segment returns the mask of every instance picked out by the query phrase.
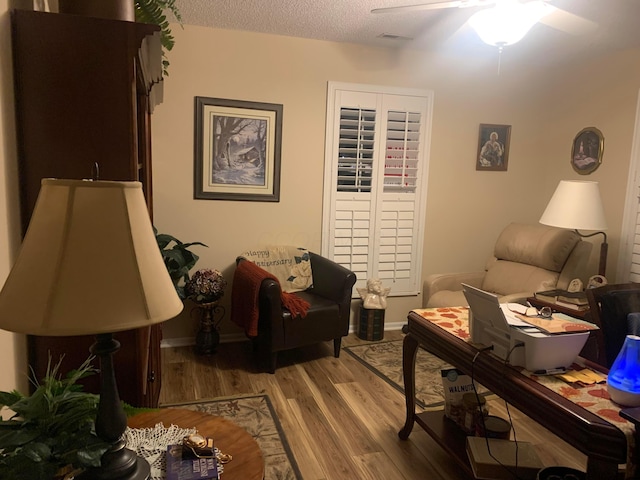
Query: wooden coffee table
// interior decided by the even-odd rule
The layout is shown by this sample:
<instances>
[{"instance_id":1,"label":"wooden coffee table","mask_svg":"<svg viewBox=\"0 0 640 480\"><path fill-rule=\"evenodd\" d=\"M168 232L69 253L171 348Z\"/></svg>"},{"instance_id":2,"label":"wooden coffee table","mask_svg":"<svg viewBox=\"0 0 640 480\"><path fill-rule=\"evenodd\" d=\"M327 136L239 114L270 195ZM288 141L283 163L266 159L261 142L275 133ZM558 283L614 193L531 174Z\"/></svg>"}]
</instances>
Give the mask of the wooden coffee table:
<instances>
[{"instance_id":1,"label":"wooden coffee table","mask_svg":"<svg viewBox=\"0 0 640 480\"><path fill-rule=\"evenodd\" d=\"M165 426L174 425L183 428L196 428L199 434L213 438L216 447L222 452L233 456L233 460L224 465L224 473L220 476L226 480L264 480L264 461L262 453L258 445L249 433L232 422L219 417L191 410L169 408L135 415L128 419L128 426L132 428L153 428L158 423L162 422Z\"/></svg>"},{"instance_id":2,"label":"wooden coffee table","mask_svg":"<svg viewBox=\"0 0 640 480\"><path fill-rule=\"evenodd\" d=\"M465 436L456 432L461 430L445 419L443 411L415 413L415 362L417 350L419 346L469 375L473 372L475 380L583 453L587 456L587 480L616 479L619 464L627 462L627 441L624 433L614 425L538 383L487 351L480 351L476 347L413 311L408 314L408 333L403 340L403 371L406 399L406 421L398 436L404 440L408 438L416 422L428 433L468 471L469 475L473 474L465 448Z\"/></svg>"}]
</instances>

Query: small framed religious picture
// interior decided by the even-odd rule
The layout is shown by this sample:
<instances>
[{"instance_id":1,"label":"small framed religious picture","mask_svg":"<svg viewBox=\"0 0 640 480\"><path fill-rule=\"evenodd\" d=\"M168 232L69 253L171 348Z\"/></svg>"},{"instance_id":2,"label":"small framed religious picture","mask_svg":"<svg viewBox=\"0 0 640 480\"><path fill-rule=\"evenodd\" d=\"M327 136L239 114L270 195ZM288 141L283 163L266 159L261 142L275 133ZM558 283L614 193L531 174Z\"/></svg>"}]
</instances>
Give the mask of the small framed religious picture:
<instances>
[{"instance_id":1,"label":"small framed religious picture","mask_svg":"<svg viewBox=\"0 0 640 480\"><path fill-rule=\"evenodd\" d=\"M582 175L587 175L592 173L599 167L602 162L604 147L604 137L601 131L594 127L588 127L581 130L575 137L572 145L571 158L571 165L576 172Z\"/></svg>"},{"instance_id":2,"label":"small framed religious picture","mask_svg":"<svg viewBox=\"0 0 640 480\"><path fill-rule=\"evenodd\" d=\"M476 170L497 171L507 171L511 125L480 124L479 133L478 149L476 160Z\"/></svg>"}]
</instances>

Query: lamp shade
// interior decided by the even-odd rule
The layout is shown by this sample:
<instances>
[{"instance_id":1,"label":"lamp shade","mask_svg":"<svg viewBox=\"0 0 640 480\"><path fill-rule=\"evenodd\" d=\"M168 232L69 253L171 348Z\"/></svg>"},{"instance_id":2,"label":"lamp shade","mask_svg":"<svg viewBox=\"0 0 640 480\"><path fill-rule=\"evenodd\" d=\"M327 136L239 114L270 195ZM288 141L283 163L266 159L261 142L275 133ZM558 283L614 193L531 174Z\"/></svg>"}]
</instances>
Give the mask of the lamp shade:
<instances>
[{"instance_id":1,"label":"lamp shade","mask_svg":"<svg viewBox=\"0 0 640 480\"><path fill-rule=\"evenodd\" d=\"M546 225L579 230L596 230L601 231L607 229L607 225L600 193L598 182L588 181L574 181L561 180L539 221Z\"/></svg>"},{"instance_id":2,"label":"lamp shade","mask_svg":"<svg viewBox=\"0 0 640 480\"><path fill-rule=\"evenodd\" d=\"M61 336L109 333L147 326L167 320L177 315L183 308L163 261L153 230L139 182L118 182L44 179L30 224L17 259L0 294L0 328L19 333L52 336Z\"/></svg>"},{"instance_id":3,"label":"lamp shade","mask_svg":"<svg viewBox=\"0 0 640 480\"><path fill-rule=\"evenodd\" d=\"M512 1L499 0L494 7L481 10L475 14L468 20L483 42L487 44L500 47L516 43L522 39L533 26L544 16L550 12L553 7L549 7L545 2L536 0L523 3Z\"/></svg>"}]
</instances>

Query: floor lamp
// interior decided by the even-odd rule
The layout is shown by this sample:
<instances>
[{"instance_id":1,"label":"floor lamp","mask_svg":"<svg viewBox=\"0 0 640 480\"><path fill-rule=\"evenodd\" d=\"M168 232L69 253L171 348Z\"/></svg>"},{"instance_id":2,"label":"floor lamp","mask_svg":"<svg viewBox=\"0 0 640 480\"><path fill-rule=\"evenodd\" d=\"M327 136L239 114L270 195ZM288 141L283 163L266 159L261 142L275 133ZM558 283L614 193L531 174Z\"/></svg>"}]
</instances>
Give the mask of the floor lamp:
<instances>
[{"instance_id":1,"label":"floor lamp","mask_svg":"<svg viewBox=\"0 0 640 480\"><path fill-rule=\"evenodd\" d=\"M126 447L120 439L126 427L126 417L118 394L112 356L121 346L113 337L114 332L147 327L177 316L183 308L162 259L139 182L117 182L44 179L34 211L18 257L0 293L0 328L17 333L47 336L97 335L91 352L100 358L101 388L95 427L98 436L112 446L102 457L101 467L85 472L81 478L94 479L148 479L150 470L148 463Z\"/></svg>"},{"instance_id":2,"label":"floor lamp","mask_svg":"<svg viewBox=\"0 0 640 480\"><path fill-rule=\"evenodd\" d=\"M604 277L606 273L606 268L608 247L606 234L603 230L608 229L605 217L598 182L588 181L574 181L562 180L558 185L542 216L539 221L542 224L575 230L582 237L590 237L601 234L603 235L603 241L601 245L598 274ZM590 234L582 234L577 230L597 230Z\"/></svg>"}]
</instances>

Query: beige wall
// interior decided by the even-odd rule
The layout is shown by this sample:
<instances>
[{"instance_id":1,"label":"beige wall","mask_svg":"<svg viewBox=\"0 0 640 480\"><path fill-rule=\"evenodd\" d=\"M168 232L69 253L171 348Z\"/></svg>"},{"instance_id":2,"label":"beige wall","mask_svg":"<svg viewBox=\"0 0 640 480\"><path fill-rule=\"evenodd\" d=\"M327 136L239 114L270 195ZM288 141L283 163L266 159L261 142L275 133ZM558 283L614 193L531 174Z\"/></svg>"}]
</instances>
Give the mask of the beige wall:
<instances>
[{"instance_id":1,"label":"beige wall","mask_svg":"<svg viewBox=\"0 0 640 480\"><path fill-rule=\"evenodd\" d=\"M615 280L618 257L626 190L640 81L640 50L620 52L605 59L597 59L561 73L552 71L548 83L545 87L545 102L546 110L542 121L548 125L540 142L552 153L545 158L544 169L555 176L550 178L577 178L598 181L609 227L607 234L610 245L607 266L607 277ZM603 164L593 173L586 177L575 174L570 166L568 153L571 148L571 141L578 131L587 126L594 126L601 130L605 138ZM543 186L552 192L556 184L549 181ZM603 237L598 236L595 242L599 245Z\"/></svg>"},{"instance_id":2,"label":"beige wall","mask_svg":"<svg viewBox=\"0 0 640 480\"><path fill-rule=\"evenodd\" d=\"M571 143L578 130L590 125L601 127L607 138L604 164L590 179L602 181L611 234L610 266L614 267L629 156L640 67L637 61L638 52L586 66L542 73L534 66L526 70L513 59L515 53L504 59L498 75L496 52L489 50L487 57L455 58L295 38L188 26L175 29L176 46L170 55L170 74L165 84L165 100L153 115L154 195L156 227L185 241L203 241L210 248L197 250L201 257L198 267L219 268L231 282L235 255L248 248L269 242L299 244L319 252L321 243L325 119L327 81L336 81L430 89L435 95L430 161L423 274L481 268L500 230L510 221L537 222L559 179L580 178L569 165ZM284 105L281 194L280 203L193 200L193 121L195 96L278 103ZM474 163L480 122L513 125L508 172L476 172ZM187 308L181 317L167 322L163 328L165 339L193 336L194 323ZM422 296L391 299L386 322L403 322L409 309L421 306ZM222 332L237 332L226 319ZM604 87L616 83L616 89Z\"/></svg>"}]
</instances>

